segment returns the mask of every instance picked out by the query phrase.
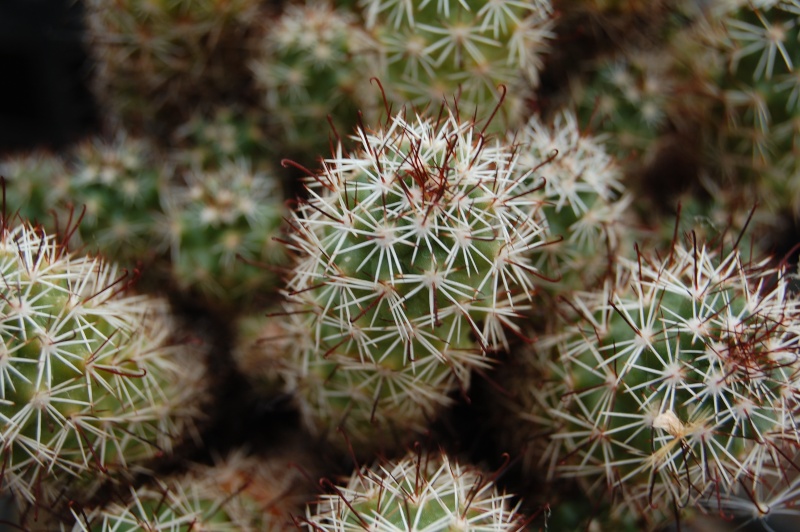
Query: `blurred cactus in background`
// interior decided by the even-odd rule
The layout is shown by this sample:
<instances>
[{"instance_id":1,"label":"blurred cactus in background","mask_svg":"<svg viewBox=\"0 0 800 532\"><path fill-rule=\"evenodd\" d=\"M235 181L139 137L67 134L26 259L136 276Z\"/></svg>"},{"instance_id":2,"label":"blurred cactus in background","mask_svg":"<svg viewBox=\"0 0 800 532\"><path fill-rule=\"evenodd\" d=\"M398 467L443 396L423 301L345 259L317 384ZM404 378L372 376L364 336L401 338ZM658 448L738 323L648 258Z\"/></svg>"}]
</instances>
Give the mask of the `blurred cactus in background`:
<instances>
[{"instance_id":1,"label":"blurred cactus in background","mask_svg":"<svg viewBox=\"0 0 800 532\"><path fill-rule=\"evenodd\" d=\"M445 99L456 102L464 117L477 113L477 119L486 119L486 115L501 98L501 85L508 91L504 107L492 126L501 130L514 125L527 116L527 100L539 83L539 77L552 35L553 10L549 0L457 2L448 0L433 2L388 2L377 0L359 1L367 27L375 37L381 56L381 70L373 74L381 79L388 101L397 107L410 104L424 108Z\"/></svg>"},{"instance_id":2,"label":"blurred cactus in background","mask_svg":"<svg viewBox=\"0 0 800 532\"><path fill-rule=\"evenodd\" d=\"M284 213L280 192L275 190L276 180L261 172L253 172L245 158L237 162L229 161L212 170L194 169L184 173L185 183L176 184L162 196L163 212L158 224L171 260L167 264L172 279L182 290L195 290L206 295L217 304L242 302L243 298L255 296L257 290L269 290L277 276L274 268L282 262L283 251L273 239L277 237Z\"/></svg>"},{"instance_id":3,"label":"blurred cactus in background","mask_svg":"<svg viewBox=\"0 0 800 532\"><path fill-rule=\"evenodd\" d=\"M377 116L376 106L368 103L379 99L367 95L372 92L379 94L370 82L370 77L379 75L377 44L359 23L356 15L350 10L335 7L334 2L327 0L309 0L295 5L288 5L277 21L269 20L258 53L250 64L257 84L263 94L263 105L271 120L284 157L291 154L322 155L330 151L331 141L336 133L347 136L357 122L359 110L373 121ZM334 130L327 126L328 115Z\"/></svg>"},{"instance_id":4,"label":"blurred cactus in background","mask_svg":"<svg viewBox=\"0 0 800 532\"><path fill-rule=\"evenodd\" d=\"M291 515L299 513L307 496L303 489L303 479L299 469L287 468L281 453L273 460L246 455L242 450L236 450L223 460L217 460L213 466L193 464L188 473L166 479L155 479L154 484L131 490L123 502L113 502L100 509L74 511L76 522L73 531L107 532L121 530L181 530L194 529L214 531L284 531L291 523Z\"/></svg>"}]
</instances>

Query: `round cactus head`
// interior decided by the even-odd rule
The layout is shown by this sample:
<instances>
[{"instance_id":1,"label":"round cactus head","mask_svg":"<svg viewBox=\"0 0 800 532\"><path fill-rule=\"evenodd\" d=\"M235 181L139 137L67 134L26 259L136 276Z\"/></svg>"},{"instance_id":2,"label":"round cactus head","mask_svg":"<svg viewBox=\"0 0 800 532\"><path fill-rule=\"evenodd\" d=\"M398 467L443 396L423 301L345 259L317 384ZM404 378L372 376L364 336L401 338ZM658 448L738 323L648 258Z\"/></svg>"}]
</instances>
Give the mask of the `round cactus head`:
<instances>
[{"instance_id":1,"label":"round cactus head","mask_svg":"<svg viewBox=\"0 0 800 532\"><path fill-rule=\"evenodd\" d=\"M640 254L637 261L621 260L615 275L603 289L570 297L563 311L575 321L541 339L540 350L553 345L544 388L523 392L536 398L538 419L549 419L552 431L549 456L555 473L590 480L593 487L606 486L618 494L628 510L645 520L671 514L674 508L714 507L735 494L756 500L764 490L797 464L791 458L800 436L795 423L800 366L796 353L800 342L800 301L791 292L785 270L768 267L768 261L745 261L737 249L728 253L695 241L676 245L661 257Z\"/></svg>"},{"instance_id":2,"label":"round cactus head","mask_svg":"<svg viewBox=\"0 0 800 532\"><path fill-rule=\"evenodd\" d=\"M63 486L72 480L87 487L89 473L122 473L146 459L168 452L199 416L204 394L204 366L196 351L184 345L174 345L175 327L165 302L128 294L128 275L102 260L72 256L39 229L22 224L3 228L0 237L0 270L3 282L0 359L0 438L3 460L2 490L10 490L33 502L51 486Z\"/></svg>"},{"instance_id":3,"label":"round cactus head","mask_svg":"<svg viewBox=\"0 0 800 532\"><path fill-rule=\"evenodd\" d=\"M501 0L466 2L448 0L433 2L388 2L377 0L364 0L361 4L366 23L375 36L383 61L380 77L390 101L397 105L411 104L422 106L443 99L458 99L458 105L466 113L473 114L492 109L500 97L500 85L509 89L502 115L493 125L502 129L526 116L526 99L539 82L539 72L543 67L542 57L549 47L553 10L549 0L533 0L524 2Z\"/></svg>"},{"instance_id":4,"label":"round cactus head","mask_svg":"<svg viewBox=\"0 0 800 532\"><path fill-rule=\"evenodd\" d=\"M472 466L460 464L443 453L408 454L400 460L363 468L351 476L346 486L335 487L335 494L323 496L313 508L309 507L302 522L307 529L321 532L366 530L373 531L392 531L413 530L421 532L446 531L515 531L524 529L526 520L511 503L511 496L499 493L490 476Z\"/></svg>"},{"instance_id":5,"label":"round cactus head","mask_svg":"<svg viewBox=\"0 0 800 532\"><path fill-rule=\"evenodd\" d=\"M443 113L439 119L419 118L410 122L400 113L378 132L359 131L360 150L327 160L322 171L307 180L308 200L300 204L291 221L290 245L298 259L286 288L287 333L291 338L285 378L314 397L304 399L314 423L332 428L343 422L366 443L377 439L368 426L377 419L389 424L406 425L381 405L394 403L416 410L414 426L421 424L420 412L432 413L459 384L465 391L470 368L487 364L482 354L507 347L506 329L515 330L514 319L528 304L537 282L532 257L545 242L546 231L538 221L541 202L532 196L541 183L536 173L517 171L517 156L512 146L486 139L472 122L462 122L453 114Z\"/></svg>"}]
</instances>

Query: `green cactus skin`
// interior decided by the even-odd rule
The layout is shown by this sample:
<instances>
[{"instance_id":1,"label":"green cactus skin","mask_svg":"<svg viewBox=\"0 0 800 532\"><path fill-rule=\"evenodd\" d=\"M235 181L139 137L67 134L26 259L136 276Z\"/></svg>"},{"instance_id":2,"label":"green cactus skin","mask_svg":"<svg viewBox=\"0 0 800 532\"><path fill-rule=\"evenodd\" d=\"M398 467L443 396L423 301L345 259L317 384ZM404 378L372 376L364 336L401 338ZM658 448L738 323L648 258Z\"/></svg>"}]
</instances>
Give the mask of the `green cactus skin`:
<instances>
[{"instance_id":1,"label":"green cactus skin","mask_svg":"<svg viewBox=\"0 0 800 532\"><path fill-rule=\"evenodd\" d=\"M267 458L249 456L238 449L212 466L193 465L187 474L158 480L151 486L143 486L137 489L130 488L129 495L124 502L115 502L101 509L77 512L73 509L75 520L72 532L131 532L141 530L173 531L200 530L207 532L253 532L257 531L274 532L290 529L293 512L298 514L307 495L302 492L303 479L299 469L292 467L280 453Z\"/></svg>"},{"instance_id":2,"label":"green cactus skin","mask_svg":"<svg viewBox=\"0 0 800 532\"><path fill-rule=\"evenodd\" d=\"M284 208L280 194L276 192L277 182L265 173L251 170L246 160L224 162L217 170L196 170L185 173L186 184L173 186L162 195L163 216L158 219L158 230L170 257L170 275L182 290L194 290L221 304L242 303L269 289L276 281L275 269L284 257L283 248L275 242L284 214Z\"/></svg>"},{"instance_id":3,"label":"green cactus skin","mask_svg":"<svg viewBox=\"0 0 800 532\"><path fill-rule=\"evenodd\" d=\"M453 101L457 99L459 107L466 116L474 112L494 109L500 99L500 84L508 89L501 117L495 120L492 127L505 130L527 116L525 100L538 84L543 55L547 52L552 33L552 7L549 0L521 1L483 1L466 3L448 0L433 2L409 2L374 0L364 0L360 3L367 26L378 41L383 63L380 78L388 99L398 107L409 104L424 107L443 98Z\"/></svg>"},{"instance_id":4,"label":"green cactus skin","mask_svg":"<svg viewBox=\"0 0 800 532\"><path fill-rule=\"evenodd\" d=\"M120 269L97 259L73 257L40 230L23 224L4 228L0 242L0 269L3 281L2 337L3 345L0 360L0 439L3 453L2 488L35 503L37 495L57 491L74 482L84 487L108 475L124 474L143 461L170 451L202 414L205 370L197 347L172 343L177 330L165 301L128 294L125 290L126 276Z\"/></svg>"},{"instance_id":5,"label":"green cactus skin","mask_svg":"<svg viewBox=\"0 0 800 532\"><path fill-rule=\"evenodd\" d=\"M86 20L89 46L96 64L94 76L94 91L108 115L136 133L147 131L160 134L185 121L201 101L218 101L242 92L249 82L245 61L248 38L258 17L260 1L254 0L112 0L88 0L86 4Z\"/></svg>"},{"instance_id":6,"label":"green cactus skin","mask_svg":"<svg viewBox=\"0 0 800 532\"><path fill-rule=\"evenodd\" d=\"M612 491L619 505L617 510L654 523L677 512L704 509L719 511L732 496L757 501L781 478L788 482L796 442L800 440L795 424L800 368L796 353L800 339L800 302L790 291L785 271L768 267L766 261L744 263L737 249L727 254L696 242L677 244L660 257L640 255L636 261L620 260L616 279L610 279L601 291L574 294L564 306L564 315L573 317L566 325L540 337L538 368L544 387L520 392L531 400L521 416L548 424L535 430L550 433L550 444L540 461L550 464L550 474L582 478L591 489Z\"/></svg>"},{"instance_id":7,"label":"green cactus skin","mask_svg":"<svg viewBox=\"0 0 800 532\"><path fill-rule=\"evenodd\" d=\"M352 10L335 7L333 2L325 0L310 0L303 3L290 4L276 21L270 20L264 30L264 36L257 53L250 63L257 85L264 93L263 104L278 133L274 136L282 141L280 157L296 153L306 157L329 152L333 133L325 125L327 116L331 117L333 128L342 136L351 132L358 120L359 111L366 115L365 119L369 122L378 117L373 94L380 94L370 83L370 78L378 73L378 56L376 44L360 24Z\"/></svg>"},{"instance_id":8,"label":"green cactus skin","mask_svg":"<svg viewBox=\"0 0 800 532\"><path fill-rule=\"evenodd\" d=\"M450 532L463 531L481 532L498 531L516 531L524 529L527 520L510 503L511 496L499 493L490 478L476 467L460 464L443 453L408 454L400 460L363 468L351 476L346 486L337 486L335 494L323 496L315 506L308 508L303 524L305 529L321 532L344 532L370 530L391 532L412 530L420 532L446 531Z\"/></svg>"},{"instance_id":9,"label":"green cactus skin","mask_svg":"<svg viewBox=\"0 0 800 532\"><path fill-rule=\"evenodd\" d=\"M297 396L307 425L317 434L328 434L341 425L358 449L384 440L394 446L450 400L448 393L468 387L470 368L488 365L484 353L508 347L505 328L517 329L512 320L525 309L535 285L536 271L530 259L545 242L546 233L538 221L541 201L531 197L541 183L536 174L516 171L516 155L511 146L483 138L471 122L459 122L454 115L443 115L439 121L421 118L408 123L401 112L376 133L360 132L361 149L350 155L340 154L326 162L322 173L306 180L309 199L299 205L291 220L290 247L298 257L287 285L284 327L289 351L283 359L288 390Z\"/></svg>"}]
</instances>

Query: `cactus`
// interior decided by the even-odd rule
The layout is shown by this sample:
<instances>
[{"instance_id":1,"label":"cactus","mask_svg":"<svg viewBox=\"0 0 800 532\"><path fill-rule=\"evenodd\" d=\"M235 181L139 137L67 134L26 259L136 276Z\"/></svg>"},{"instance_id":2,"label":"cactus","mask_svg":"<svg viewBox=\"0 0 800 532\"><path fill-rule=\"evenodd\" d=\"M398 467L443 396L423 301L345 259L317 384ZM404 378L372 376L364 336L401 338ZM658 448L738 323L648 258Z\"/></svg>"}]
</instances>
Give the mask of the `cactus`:
<instances>
[{"instance_id":1,"label":"cactus","mask_svg":"<svg viewBox=\"0 0 800 532\"><path fill-rule=\"evenodd\" d=\"M492 531L515 531L524 529L527 521L511 503L511 496L499 493L491 478L474 466L462 465L442 452L410 454L395 462L380 463L370 468L365 467L351 476L346 486L336 486L334 494L323 496L313 508L307 508L306 518L301 521L305 529L322 532L333 531L384 530L389 531L412 530L421 532L449 530Z\"/></svg>"},{"instance_id":2,"label":"cactus","mask_svg":"<svg viewBox=\"0 0 800 532\"><path fill-rule=\"evenodd\" d=\"M66 196L62 199L62 203L69 201L77 212L83 214L79 228L81 238L90 250L128 262L140 261L151 262L154 258L151 246L154 229L153 220L159 211L159 198L171 175L170 166L163 161L158 152L150 141L129 136L121 130L112 140L97 138L79 144L72 152L72 162L69 167L71 176Z\"/></svg>"},{"instance_id":3,"label":"cactus","mask_svg":"<svg viewBox=\"0 0 800 532\"><path fill-rule=\"evenodd\" d=\"M633 249L625 240L630 231L625 231L627 212L631 199L622 182L622 170L616 160L608 154L606 149L599 139L580 131L576 116L571 112L565 111L556 115L551 124L546 124L536 115L532 116L524 126L509 137L519 154L518 167L520 172L541 172L545 179L543 188L534 196L542 202L542 213L554 241L543 248L536 266L546 277L559 279L559 283L542 287L552 292L566 292L576 288L592 286L604 276L619 249Z\"/></svg>"},{"instance_id":4,"label":"cactus","mask_svg":"<svg viewBox=\"0 0 800 532\"><path fill-rule=\"evenodd\" d=\"M290 248L298 257L287 285L284 327L289 352L282 357L288 390L297 395L306 424L317 434L327 434L341 424L357 448L398 442L451 401L448 394L458 388L467 389L471 367L486 367L484 353L507 347L505 327L514 329L513 318L524 309L534 287L535 272L530 258L545 241L545 231L537 221L540 201L530 198L539 185L536 173L516 173L516 154L510 146L483 138L471 122L461 122L451 113L437 122L423 117L408 123L401 112L382 129L373 133L359 131L360 151L327 160L322 173L307 179L308 200L300 205L291 220ZM267 346L264 358L276 356Z\"/></svg>"},{"instance_id":5,"label":"cactus","mask_svg":"<svg viewBox=\"0 0 800 532\"><path fill-rule=\"evenodd\" d=\"M18 216L23 219L43 224L52 222L57 213L53 209L62 204L69 193L69 183L67 167L63 159L54 153L39 150L29 153L9 156L0 160L0 175L7 180L4 186L6 193L5 214L11 217Z\"/></svg>"},{"instance_id":6,"label":"cactus","mask_svg":"<svg viewBox=\"0 0 800 532\"><path fill-rule=\"evenodd\" d=\"M205 369L196 347L175 343L176 326L164 301L126 293L127 275L115 266L93 258L70 255L49 236L29 225L19 224L13 227L3 227L0 248L3 288L2 323L3 351L0 355L0 440L3 452L2 488L33 502L74 482L85 487L108 474L123 475L143 461L170 451L202 415Z\"/></svg>"},{"instance_id":7,"label":"cactus","mask_svg":"<svg viewBox=\"0 0 800 532\"><path fill-rule=\"evenodd\" d=\"M588 487L615 491L620 503L616 511L655 521L683 509L720 508L732 496L755 498L763 491L763 482L778 482L793 465L794 447L800 438L792 419L797 408L798 363L794 353L800 341L800 301L790 292L785 269L768 267L768 261L744 262L736 249L728 253L696 242L677 244L661 257L641 254L636 260L621 260L615 274L600 291L574 294L563 308L563 315L573 317L563 326L541 337L532 361L546 387L519 390L528 405L519 413L529 419L547 420L550 441L541 461L550 464L551 474L584 478Z\"/></svg>"},{"instance_id":8,"label":"cactus","mask_svg":"<svg viewBox=\"0 0 800 532\"><path fill-rule=\"evenodd\" d=\"M285 157L288 152L311 156L329 151L331 132L326 125L326 116L330 116L335 130L343 134L352 130L358 119L358 111L368 115L369 122L377 118L375 106L368 103L376 99L366 95L373 91L368 79L378 73L376 44L359 24L351 10L335 7L329 0L309 0L301 4L289 4L277 21L270 21L257 53L250 63L256 82L263 94L263 104L277 131L277 137L281 139L281 157Z\"/></svg>"},{"instance_id":9,"label":"cactus","mask_svg":"<svg viewBox=\"0 0 800 532\"><path fill-rule=\"evenodd\" d=\"M175 148L177 163L188 168L201 168L216 169L228 161L245 158L257 169L261 169L267 156L267 145L261 117L254 109L242 109L231 106L221 106L207 113L196 113L184 124L174 131L172 142Z\"/></svg>"},{"instance_id":10,"label":"cactus","mask_svg":"<svg viewBox=\"0 0 800 532\"><path fill-rule=\"evenodd\" d=\"M581 81L574 77L570 86L570 99L574 104L583 126L594 133L603 134L611 152L621 160L635 157L643 159L648 149L652 148L671 120L678 116L675 107L674 87L669 76L670 56L656 52L649 53L638 51L601 59L594 68L594 75L591 80Z\"/></svg>"},{"instance_id":11,"label":"cactus","mask_svg":"<svg viewBox=\"0 0 800 532\"><path fill-rule=\"evenodd\" d=\"M193 464L188 473L154 481L153 485L130 490L129 496L98 509L73 511L75 522L72 531L99 532L142 530L177 531L192 529L217 532L230 531L284 531L291 522L291 513L298 513L306 496L301 492L302 478L299 470L284 462L279 454L267 459L247 455L240 449L229 454L225 460L219 460L212 466Z\"/></svg>"},{"instance_id":12,"label":"cactus","mask_svg":"<svg viewBox=\"0 0 800 532\"><path fill-rule=\"evenodd\" d=\"M198 169L185 174L186 183L173 186L162 197L164 215L159 218L158 231L170 256L170 275L182 290L195 290L221 304L239 303L258 294L253 291L268 289L275 281L275 268L282 260L283 252L273 239L277 236L284 212L283 204L276 194L275 181L263 172L253 172L245 159L223 163L217 170L202 171Z\"/></svg>"},{"instance_id":13,"label":"cactus","mask_svg":"<svg viewBox=\"0 0 800 532\"><path fill-rule=\"evenodd\" d=\"M505 1L457 2L448 0L422 3L365 0L360 2L366 23L378 43L383 63L379 76L389 101L400 107L410 103L416 106L426 106L443 98L458 102L459 108L467 115L492 109L501 98L500 85L509 89L501 118L494 121L493 126L501 130L527 116L526 100L538 84L543 55L547 52L552 33L552 7L549 0L538 0L527 2Z\"/></svg>"},{"instance_id":14,"label":"cactus","mask_svg":"<svg viewBox=\"0 0 800 532\"><path fill-rule=\"evenodd\" d=\"M243 51L259 11L259 2L255 0L234 0L221 2L216 0L116 0L111 3L101 0L88 0L86 4L86 20L90 49L95 60L94 91L112 118L122 121L126 127L139 133L143 130L161 134L166 124L169 129L187 120L190 110L199 102L224 99L241 91L248 81Z\"/></svg>"},{"instance_id":15,"label":"cactus","mask_svg":"<svg viewBox=\"0 0 800 532\"><path fill-rule=\"evenodd\" d=\"M759 9L746 6L722 18L725 40L716 46L722 48L728 69L721 73L717 82L721 91L720 97L727 120L726 127L710 133L716 138L724 167L733 168L739 175L760 184L760 196L778 209L786 207L795 213L800 212L800 187L798 180L800 169L797 164L800 108L800 87L796 63L800 46L797 39L800 34L800 7L795 2L784 1Z\"/></svg>"}]
</instances>

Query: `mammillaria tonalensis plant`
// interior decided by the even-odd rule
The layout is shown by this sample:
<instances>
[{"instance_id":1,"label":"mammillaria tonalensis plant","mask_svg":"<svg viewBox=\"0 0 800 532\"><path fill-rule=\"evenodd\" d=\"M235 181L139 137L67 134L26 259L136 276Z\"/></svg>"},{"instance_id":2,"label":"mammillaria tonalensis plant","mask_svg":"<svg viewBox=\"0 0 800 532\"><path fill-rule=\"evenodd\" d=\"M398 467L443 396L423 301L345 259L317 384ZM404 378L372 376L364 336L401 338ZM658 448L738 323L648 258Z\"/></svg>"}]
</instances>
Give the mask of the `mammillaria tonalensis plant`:
<instances>
[{"instance_id":1,"label":"mammillaria tonalensis plant","mask_svg":"<svg viewBox=\"0 0 800 532\"><path fill-rule=\"evenodd\" d=\"M549 433L550 443L541 460L550 464L552 474L582 478L591 489L611 489L619 505L618 510L656 523L659 518L695 508L727 508L732 497L760 500L765 492L775 492L777 483L790 481L797 463L795 449L800 438L794 420L798 410L800 326L800 301L789 289L789 280L784 269L767 267L768 261L745 262L736 248L729 253L694 241L676 245L661 256L640 254L636 260L620 260L615 276L601 290L575 294L562 306L567 324L540 338L537 376L547 384L518 390L527 406L517 414L547 424L550 428L534 427L530 433Z\"/></svg>"},{"instance_id":2,"label":"mammillaria tonalensis plant","mask_svg":"<svg viewBox=\"0 0 800 532\"><path fill-rule=\"evenodd\" d=\"M452 102L457 98L459 107L466 115L491 110L499 99L501 84L510 90L502 118L493 122L493 127L502 128L527 116L525 100L539 83L539 76L552 34L551 30L553 11L549 0L512 1L508 0L469 2L447 0L434 2L387 2L379 0L363 0L360 4L367 25L377 41L383 64L379 73L372 74L380 78L389 100L399 106L410 103L422 107L445 98Z\"/></svg>"},{"instance_id":3,"label":"mammillaria tonalensis plant","mask_svg":"<svg viewBox=\"0 0 800 532\"><path fill-rule=\"evenodd\" d=\"M117 267L94 258L73 256L39 229L23 224L3 228L0 237L0 268L3 292L0 325L3 340L0 364L0 436L3 458L2 491L8 490L34 503L73 482L85 487L106 475L127 472L144 460L168 452L201 415L205 371L200 351L186 344L174 344L177 330L165 301L127 293L128 275Z\"/></svg>"},{"instance_id":4,"label":"mammillaria tonalensis plant","mask_svg":"<svg viewBox=\"0 0 800 532\"><path fill-rule=\"evenodd\" d=\"M223 162L216 170L202 170L198 168L184 172L185 183L169 187L161 197L164 214L159 217L158 230L170 257L168 265L171 277L182 290L195 290L221 305L226 305L253 297L256 289L269 290L275 279L274 267L282 261L283 250L275 241L284 213L284 206L274 178L261 171L253 171L245 160Z\"/></svg>"},{"instance_id":5,"label":"mammillaria tonalensis plant","mask_svg":"<svg viewBox=\"0 0 800 532\"><path fill-rule=\"evenodd\" d=\"M311 157L329 151L331 133L326 121L326 116L331 116L333 127L342 134L352 130L358 119L358 111L365 113L370 119L377 118L374 104L370 105L369 93L380 93L370 85L370 77L379 75L377 46L350 9L338 8L330 0L308 0L304 3L288 4L277 21L269 20L258 52L250 64L257 84L263 92L263 102L284 149Z\"/></svg>"},{"instance_id":6,"label":"mammillaria tonalensis plant","mask_svg":"<svg viewBox=\"0 0 800 532\"><path fill-rule=\"evenodd\" d=\"M289 351L281 362L290 391L297 396L307 426L323 434L341 425L356 446L396 443L451 401L447 394L469 386L469 369L488 365L484 354L507 346L505 327L515 330L514 318L525 308L533 290L536 271L530 261L547 237L538 220L541 201L532 196L542 184L536 173L516 171L517 156L511 146L484 138L476 126L444 111L438 120L417 117L412 123L401 113L393 117L384 128L374 132L359 131L360 150L327 160L322 172L306 179L308 197L291 217L290 247L298 257L287 285L284 326Z\"/></svg>"},{"instance_id":7,"label":"mammillaria tonalensis plant","mask_svg":"<svg viewBox=\"0 0 800 532\"><path fill-rule=\"evenodd\" d=\"M188 473L155 481L153 486L143 486L136 490L132 490L121 500L95 510L73 510L75 521L72 532L107 532L129 530L179 531L200 530L207 532L270 531L283 531L290 527L293 514L299 513L307 496L303 490L303 478L299 469L286 461L282 452L268 458L246 455L243 450L238 450L211 466L194 464Z\"/></svg>"},{"instance_id":8,"label":"mammillaria tonalensis plant","mask_svg":"<svg viewBox=\"0 0 800 532\"><path fill-rule=\"evenodd\" d=\"M522 531L528 522L511 503L511 496L499 493L490 475L473 466L460 464L443 453L410 454L395 462L380 463L370 468L366 467L352 474L346 486L337 486L334 494L323 496L313 508L309 506L305 519L301 520L306 529L318 532L345 532L367 530L391 532L412 530L420 532L449 531Z\"/></svg>"}]
</instances>

